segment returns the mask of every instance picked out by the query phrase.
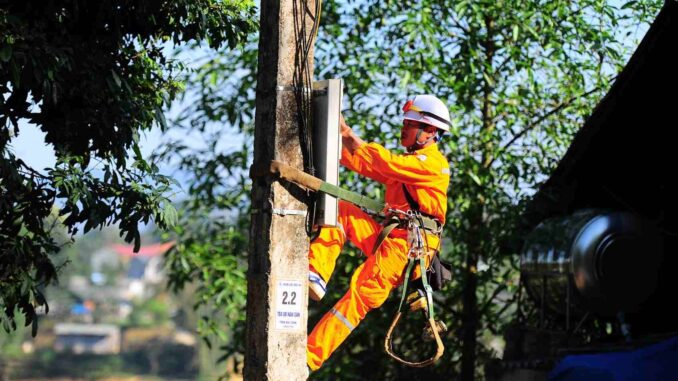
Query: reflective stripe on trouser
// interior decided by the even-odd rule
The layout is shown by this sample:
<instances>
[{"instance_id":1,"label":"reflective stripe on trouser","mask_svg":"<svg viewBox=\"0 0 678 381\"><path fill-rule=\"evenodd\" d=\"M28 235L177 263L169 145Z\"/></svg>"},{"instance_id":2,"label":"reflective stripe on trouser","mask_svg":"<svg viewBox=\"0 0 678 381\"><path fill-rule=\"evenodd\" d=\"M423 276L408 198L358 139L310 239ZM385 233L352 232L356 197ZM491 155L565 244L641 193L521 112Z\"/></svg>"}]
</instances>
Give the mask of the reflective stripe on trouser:
<instances>
[{"instance_id":1,"label":"reflective stripe on trouser","mask_svg":"<svg viewBox=\"0 0 678 381\"><path fill-rule=\"evenodd\" d=\"M325 229L331 231L322 233L311 245L309 256L310 265L325 279L329 280L346 237L368 256L367 260L356 269L352 277L349 290L335 305L333 309L324 315L308 337L307 360L309 367L314 370L319 368L360 322L370 310L379 307L387 298L391 290L401 282L402 273L406 263L407 244L405 238L386 237L375 255L371 255L373 246L382 227L360 209L348 203L339 202L339 221L345 230L345 238L337 228Z\"/></svg>"}]
</instances>

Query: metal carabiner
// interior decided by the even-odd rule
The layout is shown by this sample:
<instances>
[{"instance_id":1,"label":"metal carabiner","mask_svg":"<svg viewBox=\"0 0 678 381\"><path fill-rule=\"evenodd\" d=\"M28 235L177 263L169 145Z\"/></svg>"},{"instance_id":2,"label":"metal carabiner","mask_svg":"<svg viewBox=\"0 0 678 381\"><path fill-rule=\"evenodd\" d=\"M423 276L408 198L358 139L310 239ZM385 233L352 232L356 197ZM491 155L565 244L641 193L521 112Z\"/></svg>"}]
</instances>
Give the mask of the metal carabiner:
<instances>
[{"instance_id":1,"label":"metal carabiner","mask_svg":"<svg viewBox=\"0 0 678 381\"><path fill-rule=\"evenodd\" d=\"M420 227L411 220L408 224L408 235L407 239L409 247L408 257L418 258L425 254L424 246L422 237L422 233Z\"/></svg>"}]
</instances>

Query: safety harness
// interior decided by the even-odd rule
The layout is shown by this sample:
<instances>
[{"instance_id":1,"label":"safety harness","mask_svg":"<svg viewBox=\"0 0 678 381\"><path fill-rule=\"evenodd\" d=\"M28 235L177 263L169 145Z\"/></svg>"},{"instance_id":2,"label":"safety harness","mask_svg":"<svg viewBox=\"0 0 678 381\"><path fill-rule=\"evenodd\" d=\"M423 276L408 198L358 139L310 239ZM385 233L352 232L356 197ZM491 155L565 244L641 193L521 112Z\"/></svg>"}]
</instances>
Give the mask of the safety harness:
<instances>
[{"instance_id":1,"label":"safety harness","mask_svg":"<svg viewBox=\"0 0 678 381\"><path fill-rule=\"evenodd\" d=\"M403 280L402 293L398 310L386 334L384 346L386 353L397 361L412 367L426 367L436 362L443 354L444 348L439 331L446 330L444 324L436 322L434 312L432 295L433 291L428 281L426 259L430 255L431 262L437 254L437 248L432 251L427 247L425 235L430 234L440 236L442 229L442 225L437 219L421 212L418 204L412 197L403 183L403 190L410 207L410 211L403 211L395 209L388 209L388 217L373 249L374 255L385 239L395 228L406 228L409 249L407 254L408 262L403 274ZM429 326L425 332L431 335L436 342L436 353L429 359L419 362L407 361L393 351L393 332L408 304L411 311L422 309L428 321ZM420 270L422 286L424 295L420 295L418 291L408 297L407 293L411 275L418 263Z\"/></svg>"}]
</instances>

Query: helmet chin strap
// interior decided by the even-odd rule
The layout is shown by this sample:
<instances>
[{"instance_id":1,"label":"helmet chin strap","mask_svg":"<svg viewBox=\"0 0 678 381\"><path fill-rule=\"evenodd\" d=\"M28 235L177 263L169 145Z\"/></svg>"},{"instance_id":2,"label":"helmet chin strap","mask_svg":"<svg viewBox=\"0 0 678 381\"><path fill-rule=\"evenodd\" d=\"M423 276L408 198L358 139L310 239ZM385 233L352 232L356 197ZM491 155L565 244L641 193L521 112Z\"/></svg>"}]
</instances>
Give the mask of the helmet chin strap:
<instances>
[{"instance_id":1,"label":"helmet chin strap","mask_svg":"<svg viewBox=\"0 0 678 381\"><path fill-rule=\"evenodd\" d=\"M436 135L435 134L430 137L422 142L419 141L421 134L424 130L423 128L420 128L417 133L415 139L415 144L409 147L407 147L408 152L412 152L416 150L418 148L427 144L432 140L436 139Z\"/></svg>"}]
</instances>

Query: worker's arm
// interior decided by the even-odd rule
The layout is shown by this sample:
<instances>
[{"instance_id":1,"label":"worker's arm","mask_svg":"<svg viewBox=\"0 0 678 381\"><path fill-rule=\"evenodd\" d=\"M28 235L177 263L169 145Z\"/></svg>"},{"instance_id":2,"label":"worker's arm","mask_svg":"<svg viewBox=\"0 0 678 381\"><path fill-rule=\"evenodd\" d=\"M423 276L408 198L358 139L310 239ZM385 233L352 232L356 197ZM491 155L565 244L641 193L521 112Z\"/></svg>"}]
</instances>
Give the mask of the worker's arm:
<instances>
[{"instance_id":1,"label":"worker's arm","mask_svg":"<svg viewBox=\"0 0 678 381\"><path fill-rule=\"evenodd\" d=\"M377 171L373 170L370 166L361 161L357 161L353 154L360 146L366 145L366 142L356 135L350 127L345 122L343 116L340 116L340 124L343 148L342 151L341 164L350 170L381 183L385 183L390 180Z\"/></svg>"},{"instance_id":2,"label":"worker's arm","mask_svg":"<svg viewBox=\"0 0 678 381\"><path fill-rule=\"evenodd\" d=\"M355 150L352 155L352 164L357 167L364 166L386 178L388 183L394 181L409 184L427 183L441 176L445 175L446 170L449 171L448 163L443 163L435 158L422 155L403 155L393 154L388 150L375 142L362 145Z\"/></svg>"}]
</instances>

